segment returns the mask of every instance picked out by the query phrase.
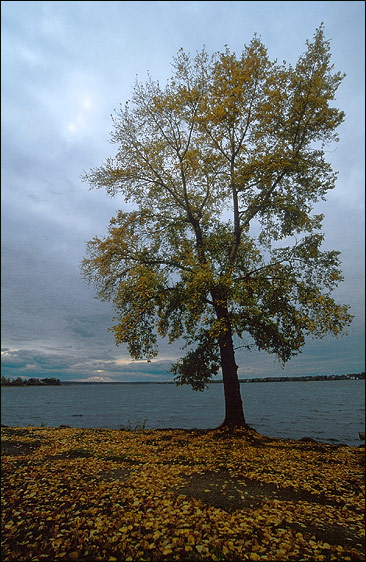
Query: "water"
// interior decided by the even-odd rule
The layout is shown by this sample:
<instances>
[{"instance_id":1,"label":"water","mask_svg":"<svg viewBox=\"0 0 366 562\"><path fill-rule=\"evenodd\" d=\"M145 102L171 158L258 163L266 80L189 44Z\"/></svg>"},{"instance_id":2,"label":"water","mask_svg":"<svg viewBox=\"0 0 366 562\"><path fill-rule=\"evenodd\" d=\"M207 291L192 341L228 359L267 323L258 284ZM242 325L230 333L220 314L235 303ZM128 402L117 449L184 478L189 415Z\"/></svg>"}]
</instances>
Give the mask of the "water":
<instances>
[{"instance_id":1,"label":"water","mask_svg":"<svg viewBox=\"0 0 366 562\"><path fill-rule=\"evenodd\" d=\"M161 384L112 384L86 385L79 384L70 386L22 387L1 387L1 423L10 426L46 425L50 427L66 424L72 427L99 427L117 429L128 426L134 427L146 420L146 428L213 428L219 426L224 417L223 384L210 385L206 392L194 392L189 387ZM261 433L271 436L298 439L305 436L319 441L337 444L360 445L358 431L364 431L365 407L365 381L359 380L341 381L328 381L259 383L241 383L241 390L247 423Z\"/></svg>"}]
</instances>

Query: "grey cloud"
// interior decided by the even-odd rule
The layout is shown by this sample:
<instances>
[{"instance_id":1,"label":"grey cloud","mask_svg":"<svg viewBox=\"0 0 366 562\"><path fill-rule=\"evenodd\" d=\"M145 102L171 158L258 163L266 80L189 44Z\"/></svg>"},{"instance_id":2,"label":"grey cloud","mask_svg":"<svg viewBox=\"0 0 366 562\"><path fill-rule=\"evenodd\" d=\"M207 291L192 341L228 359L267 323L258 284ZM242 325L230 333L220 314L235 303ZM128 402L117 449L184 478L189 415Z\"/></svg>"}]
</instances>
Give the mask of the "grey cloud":
<instances>
[{"instance_id":1,"label":"grey cloud","mask_svg":"<svg viewBox=\"0 0 366 562\"><path fill-rule=\"evenodd\" d=\"M76 362L74 358L69 358L63 355L48 354L35 350L21 350L14 351L8 350L2 353L2 365L4 370L11 369L17 371L27 369L39 369L40 371L59 370L68 369Z\"/></svg>"},{"instance_id":2,"label":"grey cloud","mask_svg":"<svg viewBox=\"0 0 366 562\"><path fill-rule=\"evenodd\" d=\"M47 2L6 2L2 4L2 127L3 139L2 172L2 313L3 344L11 352L12 370L16 370L16 360L27 361L20 369L40 368L45 373L50 360L50 372L59 369L60 376L67 378L96 376L95 371L105 371L110 378L163 376L170 359L179 356L178 348L162 341L160 357L167 358L167 363L129 363L125 346L115 347L109 328L112 324L112 306L95 300L95 291L81 280L79 263L84 255L86 242L94 236L105 234L109 220L124 203L118 198L110 199L103 191L88 191L88 185L79 181L83 171L101 164L115 149L108 141L112 124L110 115L117 106L130 98L136 75L144 82L148 72L163 83L171 72L171 60L181 46L192 53L206 45L208 51L222 50L226 43L238 53L257 31L268 46L270 57L295 61L321 20L325 22L326 35L331 37L336 69L348 73L336 101L346 112L346 120L340 131L341 141L328 154L335 169L340 171L338 185L324 206L327 248L342 250L345 280L337 293L343 302L349 302L356 317L348 338L321 341L318 349L309 344L301 356L287 364L285 374L301 369L337 368L343 372L353 362L363 365L362 339L364 331L364 216L360 210L364 203L364 88L360 64L354 54L363 52L363 7L360 2L306 2L291 3L277 2ZM241 370L278 371L281 367L264 354L238 354ZM283 21L273 26L273 19L281 8L284 13ZM28 356L15 350L28 350Z\"/></svg>"},{"instance_id":3,"label":"grey cloud","mask_svg":"<svg viewBox=\"0 0 366 562\"><path fill-rule=\"evenodd\" d=\"M105 378L109 380L148 380L152 378L156 380L165 380L167 376L172 377L167 372L170 366L170 362L165 360L150 362L132 362L120 364L116 358L112 355L107 359L92 358L87 356L76 356L64 354L48 353L30 349L11 350L7 348L2 348L2 372L5 377L33 377L44 378L50 376L58 376L66 380L86 380L96 377Z\"/></svg>"},{"instance_id":4,"label":"grey cloud","mask_svg":"<svg viewBox=\"0 0 366 562\"><path fill-rule=\"evenodd\" d=\"M95 324L95 322L90 319L86 319L72 318L70 321L70 329L72 333L80 336L84 338L90 338L96 335L97 328L98 328Z\"/></svg>"}]
</instances>

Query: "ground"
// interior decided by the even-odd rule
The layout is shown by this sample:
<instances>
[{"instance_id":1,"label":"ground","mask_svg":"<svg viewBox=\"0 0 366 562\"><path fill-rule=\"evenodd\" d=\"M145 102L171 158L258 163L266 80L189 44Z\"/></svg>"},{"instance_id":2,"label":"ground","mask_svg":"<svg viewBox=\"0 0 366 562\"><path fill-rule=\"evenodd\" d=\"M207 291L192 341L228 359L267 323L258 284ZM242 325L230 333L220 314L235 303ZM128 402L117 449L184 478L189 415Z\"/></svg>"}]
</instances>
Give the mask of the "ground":
<instances>
[{"instance_id":1,"label":"ground","mask_svg":"<svg viewBox=\"0 0 366 562\"><path fill-rule=\"evenodd\" d=\"M26 428L2 428L2 560L25 561L162 561L242 561L246 560L273 561L331 561L364 560L364 447L331 446L310 441L292 441L267 438L254 432L240 431L233 432L192 430L123 430L30 427Z\"/></svg>"}]
</instances>

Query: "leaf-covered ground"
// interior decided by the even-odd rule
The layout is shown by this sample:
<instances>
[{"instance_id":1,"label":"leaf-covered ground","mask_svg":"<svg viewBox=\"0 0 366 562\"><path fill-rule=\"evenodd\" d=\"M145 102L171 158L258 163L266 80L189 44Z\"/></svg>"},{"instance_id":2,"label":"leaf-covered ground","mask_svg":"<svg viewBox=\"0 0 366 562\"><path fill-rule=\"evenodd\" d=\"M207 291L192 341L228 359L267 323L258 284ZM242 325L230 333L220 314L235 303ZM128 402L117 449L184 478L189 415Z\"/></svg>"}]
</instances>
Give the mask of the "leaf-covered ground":
<instances>
[{"instance_id":1,"label":"leaf-covered ground","mask_svg":"<svg viewBox=\"0 0 366 562\"><path fill-rule=\"evenodd\" d=\"M132 561L259 560L298 561L305 560L330 561L364 560L364 482L363 477L364 447L338 447L310 442L275 440L255 434L176 430L127 431L122 430L29 427L25 428L2 428L2 560L27 561Z\"/></svg>"}]
</instances>

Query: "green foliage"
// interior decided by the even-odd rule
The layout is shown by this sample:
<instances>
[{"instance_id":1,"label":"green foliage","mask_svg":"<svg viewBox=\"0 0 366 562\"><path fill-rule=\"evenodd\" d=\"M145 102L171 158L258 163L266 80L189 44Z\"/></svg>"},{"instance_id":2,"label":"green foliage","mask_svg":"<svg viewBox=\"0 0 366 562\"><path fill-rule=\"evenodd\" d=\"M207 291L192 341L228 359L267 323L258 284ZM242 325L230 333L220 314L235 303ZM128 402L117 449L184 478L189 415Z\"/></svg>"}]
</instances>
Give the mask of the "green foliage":
<instances>
[{"instance_id":1,"label":"green foliage","mask_svg":"<svg viewBox=\"0 0 366 562\"><path fill-rule=\"evenodd\" d=\"M49 378L40 379L36 378L22 379L20 376L15 379L7 378L3 376L1 378L1 386L33 386L56 385L60 385L61 381L58 379L53 377Z\"/></svg>"},{"instance_id":2,"label":"green foliage","mask_svg":"<svg viewBox=\"0 0 366 562\"><path fill-rule=\"evenodd\" d=\"M72 457L87 458L93 456L93 452L88 448L84 447L78 447L80 448L69 449L71 450L67 451L67 455Z\"/></svg>"},{"instance_id":3,"label":"green foliage","mask_svg":"<svg viewBox=\"0 0 366 562\"><path fill-rule=\"evenodd\" d=\"M95 238L88 243L88 257L83 261L82 270L86 278L97 286L99 298L113 301L116 313L113 329L116 344L127 344L131 357L152 359L157 353L157 337L167 337L171 343L183 337L196 344L172 369L178 384L190 383L194 389L202 390L210 378L223 364L223 347L235 337L250 339L258 348L276 354L284 363L300 351L308 336L339 335L351 320L348 307L335 302L330 293L342 279L338 252L322 250L322 215L314 214L314 206L335 186L336 174L325 159L325 146L338 140L336 130L344 118L344 113L331 105L343 75L332 71L329 45L320 26L295 66L270 61L264 44L255 36L239 57L228 49L211 57L204 50L193 57L180 50L174 61L174 74L164 88L151 79L146 84L136 83L132 102L115 113L112 140L118 148L115 156L83 176L93 187L106 189L109 195L120 195L136 209L118 212L104 238Z\"/></svg>"},{"instance_id":4,"label":"green foliage","mask_svg":"<svg viewBox=\"0 0 366 562\"><path fill-rule=\"evenodd\" d=\"M146 429L147 419L146 419L142 421L144 422L137 422L137 423L133 425L131 421L129 419L125 426L120 426L120 429L123 430L132 432L136 432L143 431Z\"/></svg>"},{"instance_id":5,"label":"green foliage","mask_svg":"<svg viewBox=\"0 0 366 562\"><path fill-rule=\"evenodd\" d=\"M214 375L218 373L220 366L220 357L218 352L217 345L207 334L202 334L200 343L195 350L191 350L182 358L172 365L171 372L174 374L177 385L182 385L187 384L191 385L192 389L202 391L207 387L207 383L211 380Z\"/></svg>"}]
</instances>

